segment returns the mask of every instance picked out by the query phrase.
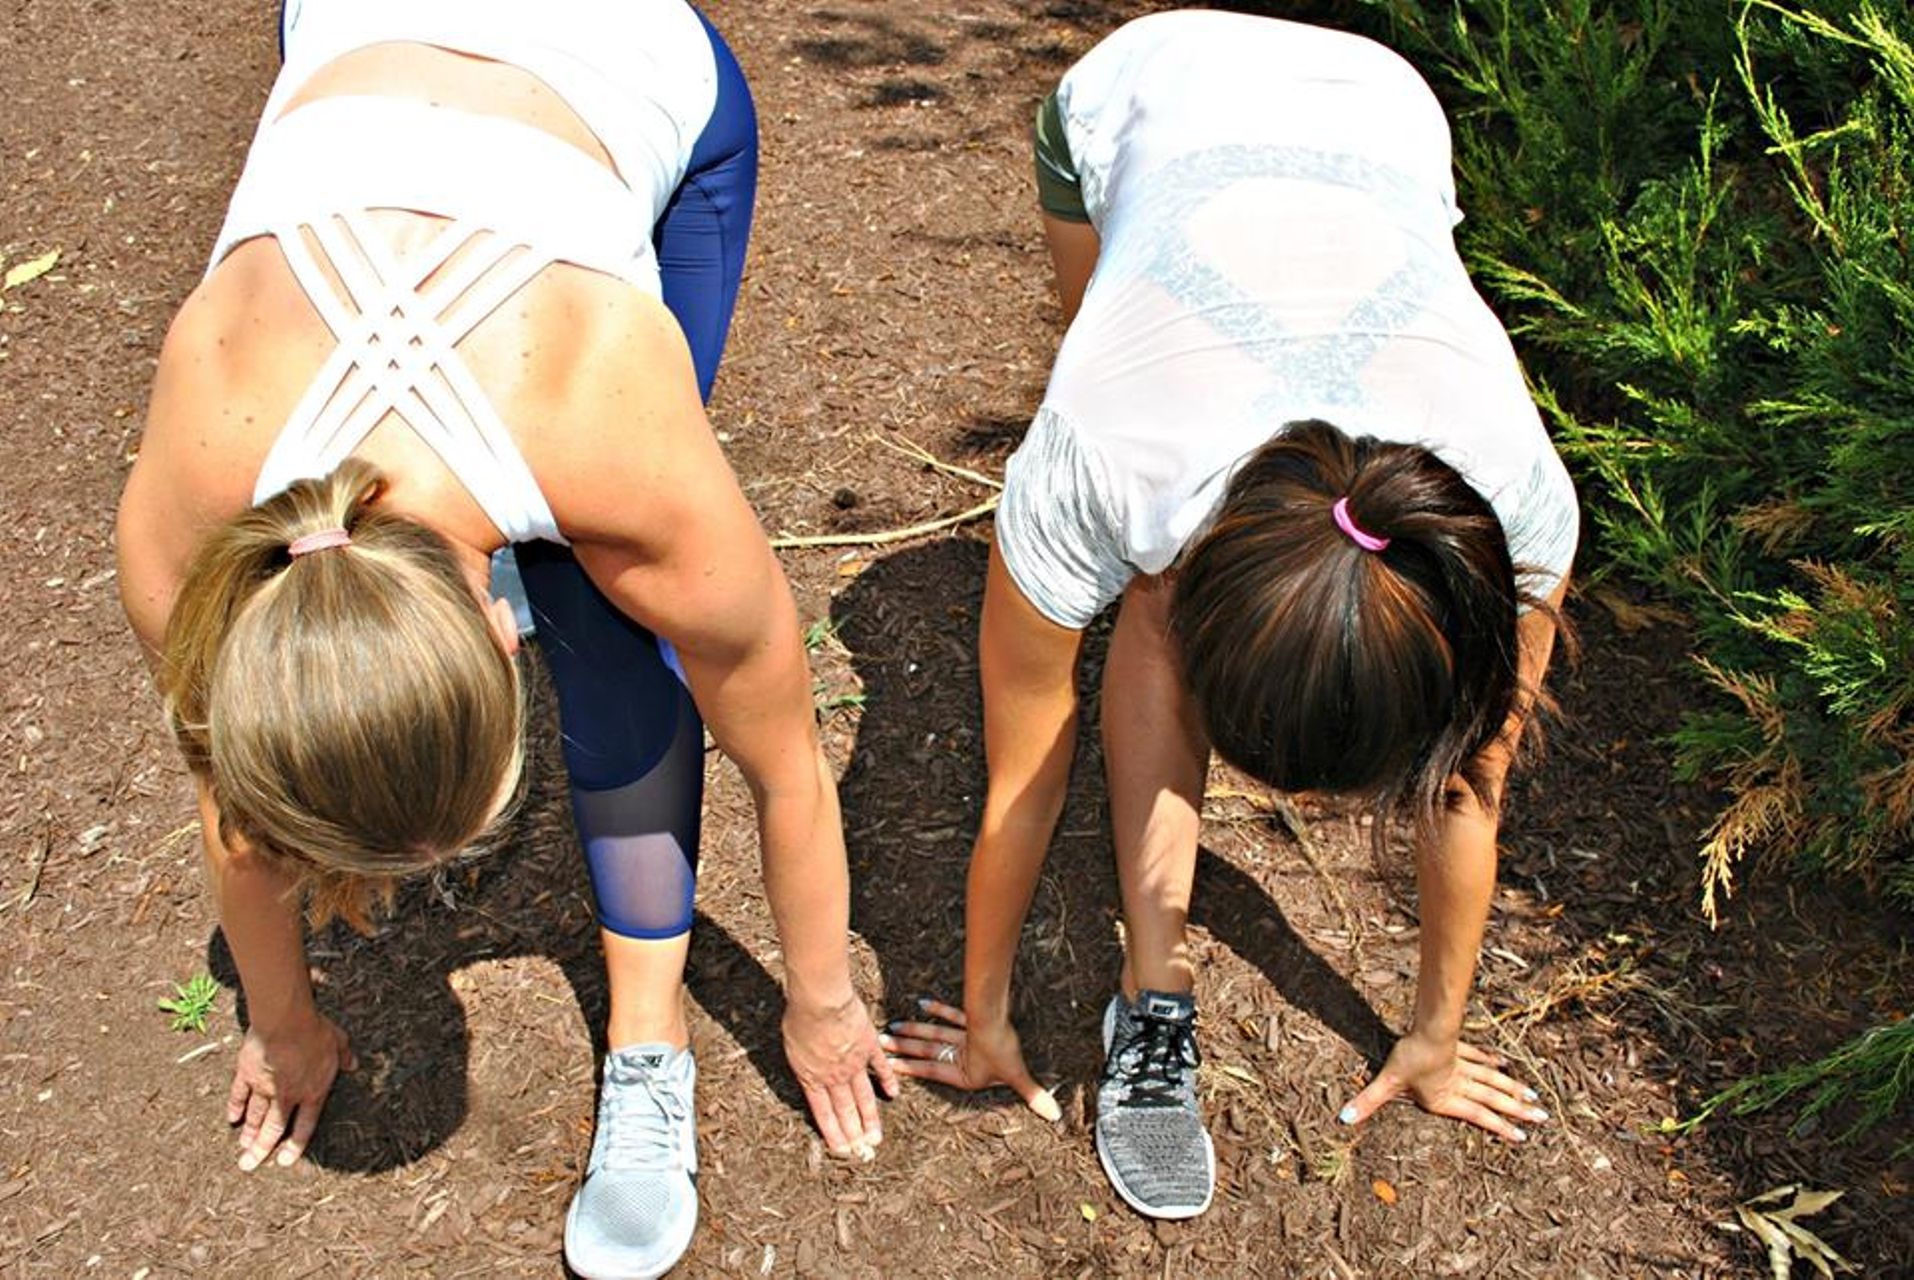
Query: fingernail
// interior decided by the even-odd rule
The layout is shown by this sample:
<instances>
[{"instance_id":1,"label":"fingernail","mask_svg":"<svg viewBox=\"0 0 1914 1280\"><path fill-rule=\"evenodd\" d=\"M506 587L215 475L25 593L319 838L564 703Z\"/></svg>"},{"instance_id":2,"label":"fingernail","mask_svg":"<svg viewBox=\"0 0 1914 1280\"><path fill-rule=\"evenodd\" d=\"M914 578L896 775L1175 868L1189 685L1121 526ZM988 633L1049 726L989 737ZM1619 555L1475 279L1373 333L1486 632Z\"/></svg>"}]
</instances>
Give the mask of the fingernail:
<instances>
[{"instance_id":1,"label":"fingernail","mask_svg":"<svg viewBox=\"0 0 1914 1280\"><path fill-rule=\"evenodd\" d=\"M1539 1101L1539 1094L1532 1088L1524 1088L1524 1095L1525 1101L1534 1102Z\"/></svg>"},{"instance_id":2,"label":"fingernail","mask_svg":"<svg viewBox=\"0 0 1914 1280\"><path fill-rule=\"evenodd\" d=\"M1515 1141L1520 1142L1526 1142L1529 1136L1525 1130L1519 1127L1512 1127L1512 1135Z\"/></svg>"},{"instance_id":3,"label":"fingernail","mask_svg":"<svg viewBox=\"0 0 1914 1280\"><path fill-rule=\"evenodd\" d=\"M282 1150L277 1158L277 1162L280 1167L288 1167L295 1163L298 1157L297 1152L290 1150Z\"/></svg>"},{"instance_id":4,"label":"fingernail","mask_svg":"<svg viewBox=\"0 0 1914 1280\"><path fill-rule=\"evenodd\" d=\"M241 1156L238 1163L239 1169L243 1172L251 1172L257 1167L258 1159L252 1152L248 1151Z\"/></svg>"},{"instance_id":5,"label":"fingernail","mask_svg":"<svg viewBox=\"0 0 1914 1280\"><path fill-rule=\"evenodd\" d=\"M920 996L915 997L914 1002L917 1008L921 1011L927 1011L932 1002L929 996Z\"/></svg>"},{"instance_id":6,"label":"fingernail","mask_svg":"<svg viewBox=\"0 0 1914 1280\"><path fill-rule=\"evenodd\" d=\"M1061 1110L1053 1095L1046 1089L1035 1095L1031 1103L1033 1111L1047 1121L1054 1123L1060 1121L1062 1117Z\"/></svg>"},{"instance_id":7,"label":"fingernail","mask_svg":"<svg viewBox=\"0 0 1914 1280\"><path fill-rule=\"evenodd\" d=\"M1531 1119L1536 1122L1545 1122L1550 1118L1549 1112L1544 1109L1536 1108L1531 1115Z\"/></svg>"},{"instance_id":8,"label":"fingernail","mask_svg":"<svg viewBox=\"0 0 1914 1280\"><path fill-rule=\"evenodd\" d=\"M1340 1123L1346 1125L1353 1125L1357 1119L1357 1111L1353 1104L1345 1106L1338 1114L1337 1118Z\"/></svg>"},{"instance_id":9,"label":"fingernail","mask_svg":"<svg viewBox=\"0 0 1914 1280\"><path fill-rule=\"evenodd\" d=\"M855 1155L863 1162L869 1163L874 1159L875 1153L871 1146L866 1143L859 1143L853 1149Z\"/></svg>"}]
</instances>

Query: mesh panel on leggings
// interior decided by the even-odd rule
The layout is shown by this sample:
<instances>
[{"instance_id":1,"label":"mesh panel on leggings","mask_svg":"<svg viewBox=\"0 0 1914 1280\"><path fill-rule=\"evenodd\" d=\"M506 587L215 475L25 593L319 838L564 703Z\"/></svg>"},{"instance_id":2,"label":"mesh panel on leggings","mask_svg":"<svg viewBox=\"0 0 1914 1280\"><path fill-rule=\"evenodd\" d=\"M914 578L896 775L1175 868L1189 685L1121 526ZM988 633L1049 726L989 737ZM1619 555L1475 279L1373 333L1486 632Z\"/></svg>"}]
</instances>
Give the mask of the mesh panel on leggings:
<instances>
[{"instance_id":1,"label":"mesh panel on leggings","mask_svg":"<svg viewBox=\"0 0 1914 1280\"><path fill-rule=\"evenodd\" d=\"M691 928L702 795L703 725L689 696L680 685L676 726L671 744L656 765L638 781L600 792L574 787L572 795L577 826L584 845L601 923L616 934L641 938L672 937Z\"/></svg>"}]
</instances>

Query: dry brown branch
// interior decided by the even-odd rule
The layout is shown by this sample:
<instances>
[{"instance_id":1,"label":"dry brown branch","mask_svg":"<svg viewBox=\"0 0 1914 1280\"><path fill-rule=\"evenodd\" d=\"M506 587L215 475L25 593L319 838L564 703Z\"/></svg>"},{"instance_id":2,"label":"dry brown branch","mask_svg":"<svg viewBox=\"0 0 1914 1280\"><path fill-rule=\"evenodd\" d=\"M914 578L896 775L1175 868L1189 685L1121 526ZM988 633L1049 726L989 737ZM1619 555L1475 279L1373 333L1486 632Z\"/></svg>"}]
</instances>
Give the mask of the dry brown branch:
<instances>
[{"instance_id":1,"label":"dry brown branch","mask_svg":"<svg viewBox=\"0 0 1914 1280\"><path fill-rule=\"evenodd\" d=\"M1003 486L1002 481L972 470L941 460L913 440L900 435L895 438L873 432L871 438L880 445L902 454L934 470L966 479L992 489L1001 490Z\"/></svg>"},{"instance_id":2,"label":"dry brown branch","mask_svg":"<svg viewBox=\"0 0 1914 1280\"><path fill-rule=\"evenodd\" d=\"M1296 842L1304 859L1322 882L1336 906L1350 940L1350 953L1359 965L1363 956L1363 938L1360 922L1336 880L1324 865L1313 833L1300 812L1285 797L1273 797L1273 809L1285 828Z\"/></svg>"},{"instance_id":3,"label":"dry brown branch","mask_svg":"<svg viewBox=\"0 0 1914 1280\"><path fill-rule=\"evenodd\" d=\"M771 539L773 549L884 545L907 540L957 526L991 513L997 508L999 499L994 496L987 501L960 513L912 526L870 533L805 536L782 536Z\"/></svg>"},{"instance_id":4,"label":"dry brown branch","mask_svg":"<svg viewBox=\"0 0 1914 1280\"><path fill-rule=\"evenodd\" d=\"M1525 1028L1546 1019L1560 1008L1577 1004L1586 1006L1640 988L1643 980L1631 961L1624 960L1610 969L1591 969L1584 960L1576 960L1554 978L1542 993L1526 1002L1479 1019L1470 1019L1467 1025L1472 1030L1483 1030L1514 1022Z\"/></svg>"}]
</instances>

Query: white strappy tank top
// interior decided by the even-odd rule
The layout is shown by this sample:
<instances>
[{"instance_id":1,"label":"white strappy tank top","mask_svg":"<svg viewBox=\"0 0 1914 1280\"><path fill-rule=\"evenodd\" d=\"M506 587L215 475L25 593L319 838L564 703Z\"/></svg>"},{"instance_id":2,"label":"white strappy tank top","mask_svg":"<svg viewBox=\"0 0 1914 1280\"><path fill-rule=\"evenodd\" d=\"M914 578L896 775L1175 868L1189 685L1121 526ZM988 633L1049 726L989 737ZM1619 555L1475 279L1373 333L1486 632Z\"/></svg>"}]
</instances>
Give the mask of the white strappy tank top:
<instances>
[{"instance_id":1,"label":"white strappy tank top","mask_svg":"<svg viewBox=\"0 0 1914 1280\"><path fill-rule=\"evenodd\" d=\"M287 32L287 59L249 154L207 271L243 240L270 235L336 344L278 434L254 485L254 502L264 501L298 479L326 475L350 455L389 412L434 449L508 542L566 539L506 425L456 347L460 341L546 267L560 261L619 278L656 298L661 288L650 233L681 180L716 97L715 57L701 23L682 0L644 0L618 5L546 0L530 18L520 0L329 0L294 11ZM309 102L282 116L283 105L318 68L353 49L390 41L425 43L500 60L533 72L559 93L606 147L617 173L557 138L515 121L396 98L344 96ZM368 212L403 209L448 219L428 244L401 255L372 227Z\"/></svg>"}]
</instances>

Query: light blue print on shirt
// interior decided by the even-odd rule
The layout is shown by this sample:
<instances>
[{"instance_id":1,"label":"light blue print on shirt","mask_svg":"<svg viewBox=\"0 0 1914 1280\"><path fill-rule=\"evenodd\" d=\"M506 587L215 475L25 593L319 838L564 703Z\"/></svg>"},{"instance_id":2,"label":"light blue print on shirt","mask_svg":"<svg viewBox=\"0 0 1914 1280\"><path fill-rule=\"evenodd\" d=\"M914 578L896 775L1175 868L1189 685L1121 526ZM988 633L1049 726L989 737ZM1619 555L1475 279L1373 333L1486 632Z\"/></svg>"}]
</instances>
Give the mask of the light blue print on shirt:
<instances>
[{"instance_id":1,"label":"light blue print on shirt","mask_svg":"<svg viewBox=\"0 0 1914 1280\"><path fill-rule=\"evenodd\" d=\"M1157 237L1137 254L1132 270L1155 283L1264 365L1272 381L1251 406L1259 414L1290 418L1301 403L1349 408L1363 403L1360 373L1382 345L1399 332L1421 311L1441 281L1441 268L1413 237L1404 237L1412 250L1405 262L1344 314L1337 333L1304 335L1285 330L1274 310L1206 262L1186 234L1197 208L1232 183L1248 178L1290 179L1352 188L1374 198L1400 227L1412 228L1441 215L1434 193L1399 170L1358 157L1295 146L1231 144L1190 153L1150 175L1135 212L1137 226L1156 229Z\"/></svg>"}]
</instances>

